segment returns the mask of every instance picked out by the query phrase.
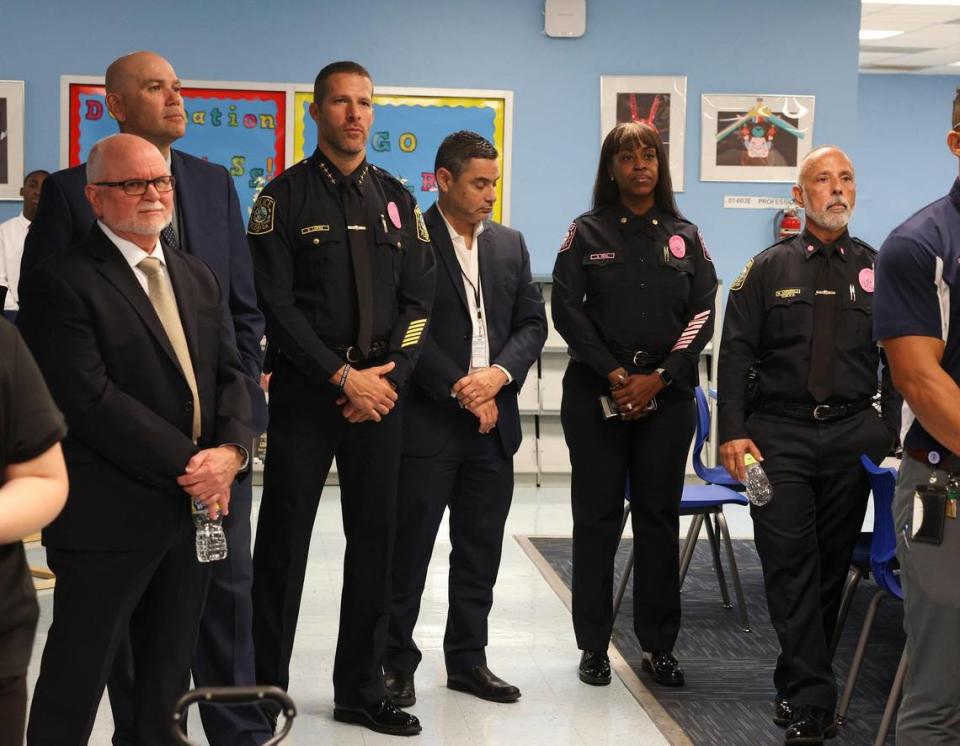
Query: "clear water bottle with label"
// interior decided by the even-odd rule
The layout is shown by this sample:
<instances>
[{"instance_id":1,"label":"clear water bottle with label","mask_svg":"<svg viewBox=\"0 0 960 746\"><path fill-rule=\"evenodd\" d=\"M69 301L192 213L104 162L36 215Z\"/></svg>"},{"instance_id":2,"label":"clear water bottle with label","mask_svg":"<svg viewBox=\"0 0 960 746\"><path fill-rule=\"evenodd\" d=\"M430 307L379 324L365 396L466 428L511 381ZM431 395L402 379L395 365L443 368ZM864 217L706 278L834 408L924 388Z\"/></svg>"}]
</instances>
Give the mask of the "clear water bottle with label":
<instances>
[{"instance_id":1,"label":"clear water bottle with label","mask_svg":"<svg viewBox=\"0 0 960 746\"><path fill-rule=\"evenodd\" d=\"M758 506L766 505L772 499L772 487L761 465L751 454L747 453L744 458L746 470L746 477L745 484L747 496L751 503Z\"/></svg>"},{"instance_id":2,"label":"clear water bottle with label","mask_svg":"<svg viewBox=\"0 0 960 746\"><path fill-rule=\"evenodd\" d=\"M196 529L195 542L197 560L203 563L221 560L227 557L228 551L226 538L222 523L222 515L218 514L216 519L211 519L207 509L201 502L191 500L191 504L193 521Z\"/></svg>"}]
</instances>

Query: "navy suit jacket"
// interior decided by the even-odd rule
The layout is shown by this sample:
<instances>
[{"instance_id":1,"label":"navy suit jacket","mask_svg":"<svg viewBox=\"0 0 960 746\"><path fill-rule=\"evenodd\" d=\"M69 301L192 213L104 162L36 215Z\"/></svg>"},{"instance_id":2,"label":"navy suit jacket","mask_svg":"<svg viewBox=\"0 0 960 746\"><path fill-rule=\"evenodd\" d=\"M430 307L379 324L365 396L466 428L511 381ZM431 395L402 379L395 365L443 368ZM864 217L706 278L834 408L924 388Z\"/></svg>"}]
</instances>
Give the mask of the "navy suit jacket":
<instances>
[{"instance_id":1,"label":"navy suit jacket","mask_svg":"<svg viewBox=\"0 0 960 746\"><path fill-rule=\"evenodd\" d=\"M70 429L62 445L71 484L66 508L43 532L45 545L66 549L106 551L153 547L169 540L189 517L189 498L175 481L197 449L228 443L250 443L253 437L245 374L228 331L231 325L216 277L204 262L179 251L166 250L165 257L193 364L201 408L201 432L198 446L192 442L193 401L191 391L155 309L120 252L97 226L81 244L58 253L24 279L19 326Z\"/></svg>"},{"instance_id":2,"label":"navy suit jacket","mask_svg":"<svg viewBox=\"0 0 960 746\"><path fill-rule=\"evenodd\" d=\"M266 405L258 384L262 359L260 341L264 333L264 319L257 305L252 263L236 190L226 169L177 150L171 150L171 171L176 180L176 207L184 232L180 239L187 252L205 261L214 271L219 281L233 321L232 328L243 368L251 378L249 383L254 429L260 433L266 428ZM44 181L37 213L27 233L21 267L21 282L45 259L81 242L89 234L96 218L85 196L86 166L82 165L56 172Z\"/></svg>"},{"instance_id":3,"label":"navy suit jacket","mask_svg":"<svg viewBox=\"0 0 960 746\"><path fill-rule=\"evenodd\" d=\"M450 395L453 384L469 371L472 342L472 327L461 269L444 220L435 203L424 215L438 260L436 292L424 347L413 374L413 382L404 407L404 454L422 457L436 455L448 439L451 422L468 415ZM500 438L506 456L512 456L520 446L521 432L517 395L530 368L538 358L547 336L547 325L542 295L532 281L529 256L521 233L487 220L477 240L477 247L491 365L501 365L511 373L513 382L503 387L496 397L499 414L494 434Z\"/></svg>"}]
</instances>

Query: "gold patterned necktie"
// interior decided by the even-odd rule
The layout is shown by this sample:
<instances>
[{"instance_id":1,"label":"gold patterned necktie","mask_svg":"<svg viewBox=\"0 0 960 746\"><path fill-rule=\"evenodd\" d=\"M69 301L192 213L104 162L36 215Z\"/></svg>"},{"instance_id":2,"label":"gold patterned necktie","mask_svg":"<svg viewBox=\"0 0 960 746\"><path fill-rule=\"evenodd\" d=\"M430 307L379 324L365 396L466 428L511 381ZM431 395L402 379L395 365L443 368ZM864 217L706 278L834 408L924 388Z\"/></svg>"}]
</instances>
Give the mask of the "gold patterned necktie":
<instances>
[{"instance_id":1,"label":"gold patterned necktie","mask_svg":"<svg viewBox=\"0 0 960 746\"><path fill-rule=\"evenodd\" d=\"M196 443L200 435L201 425L201 412L196 380L182 324L175 299L168 283L164 281L160 259L153 257L145 257L137 265L147 276L149 298L167 335L191 392L193 400L192 438Z\"/></svg>"}]
</instances>

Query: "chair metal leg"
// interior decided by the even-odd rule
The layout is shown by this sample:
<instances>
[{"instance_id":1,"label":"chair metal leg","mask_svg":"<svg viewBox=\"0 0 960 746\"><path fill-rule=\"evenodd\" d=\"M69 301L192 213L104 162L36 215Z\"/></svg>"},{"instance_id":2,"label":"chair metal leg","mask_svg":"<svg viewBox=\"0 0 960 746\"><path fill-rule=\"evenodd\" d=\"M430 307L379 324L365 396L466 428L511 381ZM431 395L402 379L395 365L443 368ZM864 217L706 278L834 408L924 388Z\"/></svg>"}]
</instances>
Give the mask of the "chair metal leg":
<instances>
[{"instance_id":1,"label":"chair metal leg","mask_svg":"<svg viewBox=\"0 0 960 746\"><path fill-rule=\"evenodd\" d=\"M872 598L866 614L861 632L841 699L837 711L837 722L842 725L845 721L855 685L865 655L865 651L879 605L888 594L884 591L879 591Z\"/></svg>"},{"instance_id":2,"label":"chair metal leg","mask_svg":"<svg viewBox=\"0 0 960 746\"><path fill-rule=\"evenodd\" d=\"M730 572L738 605L741 627L746 634L751 632L748 617L747 609L744 598L733 547L725 517L721 509L716 515L717 524L721 537L726 543L726 548Z\"/></svg>"},{"instance_id":3,"label":"chair metal leg","mask_svg":"<svg viewBox=\"0 0 960 746\"><path fill-rule=\"evenodd\" d=\"M901 657L895 677L894 681L891 687L876 738L874 742L874 746L882 746L885 742L889 730L900 698L904 681L908 666L908 661L905 649Z\"/></svg>"},{"instance_id":4,"label":"chair metal leg","mask_svg":"<svg viewBox=\"0 0 960 746\"><path fill-rule=\"evenodd\" d=\"M721 593L722 600L724 608L732 608L720 556L718 537L711 520L711 515L708 513L705 517L705 524L709 542L713 558L714 567Z\"/></svg>"},{"instance_id":5,"label":"chair metal leg","mask_svg":"<svg viewBox=\"0 0 960 746\"><path fill-rule=\"evenodd\" d=\"M695 546L699 536L703 521L703 514L694 514L681 554L680 571L680 580L679 584L682 589Z\"/></svg>"},{"instance_id":6,"label":"chair metal leg","mask_svg":"<svg viewBox=\"0 0 960 746\"><path fill-rule=\"evenodd\" d=\"M631 546L626 566L622 575L615 595L612 616L612 620L616 620L622 601L631 573L634 560L634 548Z\"/></svg>"},{"instance_id":7,"label":"chair metal leg","mask_svg":"<svg viewBox=\"0 0 960 746\"><path fill-rule=\"evenodd\" d=\"M858 567L852 567L845 584L841 599L838 615L829 650L829 657L832 662L835 655L856 590L864 572Z\"/></svg>"}]
</instances>

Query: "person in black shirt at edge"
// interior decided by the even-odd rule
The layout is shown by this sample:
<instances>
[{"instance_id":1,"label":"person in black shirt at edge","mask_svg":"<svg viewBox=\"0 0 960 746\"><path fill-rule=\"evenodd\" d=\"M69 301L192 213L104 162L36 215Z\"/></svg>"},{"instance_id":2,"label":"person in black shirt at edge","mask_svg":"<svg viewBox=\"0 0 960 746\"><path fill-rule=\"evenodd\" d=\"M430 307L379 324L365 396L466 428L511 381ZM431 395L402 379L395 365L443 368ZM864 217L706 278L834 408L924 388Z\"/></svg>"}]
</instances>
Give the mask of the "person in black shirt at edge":
<instances>
[{"instance_id":1,"label":"person in black shirt at edge","mask_svg":"<svg viewBox=\"0 0 960 746\"><path fill-rule=\"evenodd\" d=\"M19 744L23 742L27 697L27 670L39 613L33 582L26 561L21 539L45 526L57 516L65 504L68 485L66 467L59 442L66 433L63 417L55 405L33 359L15 328L8 321L0 319L0 744Z\"/></svg>"},{"instance_id":2,"label":"person in black shirt at edge","mask_svg":"<svg viewBox=\"0 0 960 746\"><path fill-rule=\"evenodd\" d=\"M578 647L583 651L579 669L580 680L593 685L609 684L610 670L607 649L612 629L612 595L614 564L624 509L625 487L629 487L634 538L634 629L644 652L643 666L661 685L682 686L685 677L672 652L680 627L678 512L688 452L695 429L694 394L699 354L713 333L716 273L698 230L678 212L663 144L656 130L645 124L629 123L616 126L603 140L593 197L593 209L574 220L558 253L553 274L553 324L570 346L571 360L564 376L561 418L572 466L573 552L572 613ZM621 415L606 420L599 399L611 395Z\"/></svg>"},{"instance_id":3,"label":"person in black shirt at edge","mask_svg":"<svg viewBox=\"0 0 960 746\"><path fill-rule=\"evenodd\" d=\"M872 405L878 390L882 355L871 337L874 249L848 234L847 225L857 199L854 170L849 158L839 149L828 145L814 150L802 161L792 197L807 215L803 233L775 244L750 260L730 288L719 358L718 426L722 463L737 479L745 480L744 455L749 452L761 462L772 486L772 501L761 507L752 506L756 547L761 560L770 616L782 649L775 670L774 723L786 727L786 743L819 743L835 734L836 687L830 652L845 577L864 517L870 485L858 459L863 453L879 464L895 440L897 413L888 371L883 365L883 419ZM751 396L749 379L757 379Z\"/></svg>"},{"instance_id":4,"label":"person in black shirt at edge","mask_svg":"<svg viewBox=\"0 0 960 746\"><path fill-rule=\"evenodd\" d=\"M320 495L334 455L337 461L346 545L338 643L334 668L335 718L396 736L420 733L418 718L399 710L386 695L381 664L385 648L390 604L390 563L394 543L404 390L421 349L434 294L435 262L427 229L415 200L399 180L366 162L366 144L373 118L373 84L368 72L355 62L336 62L317 75L310 114L318 126L318 146L312 155L281 174L262 191L251 214L248 230L259 300L267 321L268 355L273 357L264 488L254 549L253 628L258 683L286 688L311 534Z\"/></svg>"}]
</instances>

